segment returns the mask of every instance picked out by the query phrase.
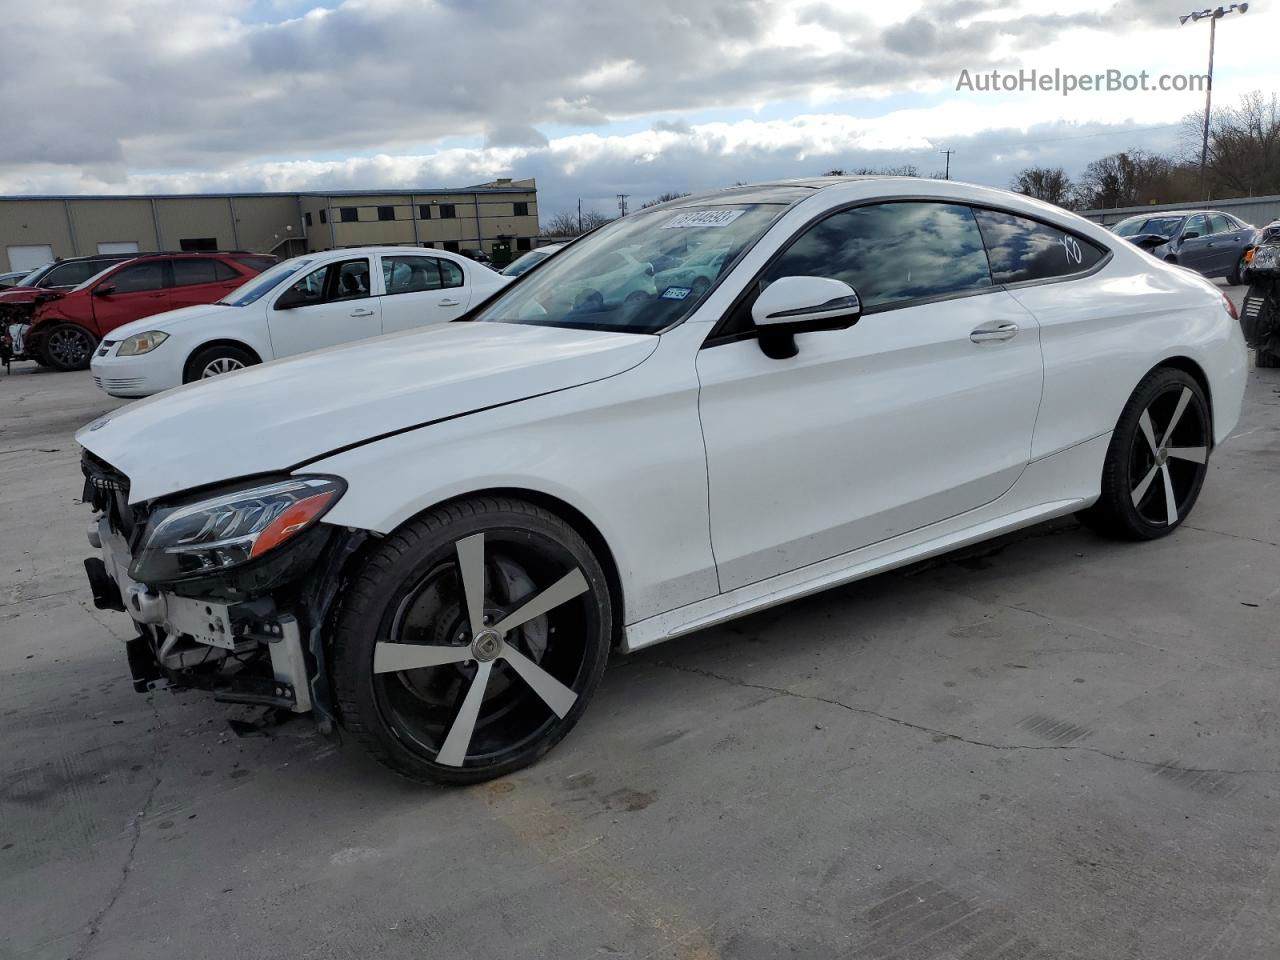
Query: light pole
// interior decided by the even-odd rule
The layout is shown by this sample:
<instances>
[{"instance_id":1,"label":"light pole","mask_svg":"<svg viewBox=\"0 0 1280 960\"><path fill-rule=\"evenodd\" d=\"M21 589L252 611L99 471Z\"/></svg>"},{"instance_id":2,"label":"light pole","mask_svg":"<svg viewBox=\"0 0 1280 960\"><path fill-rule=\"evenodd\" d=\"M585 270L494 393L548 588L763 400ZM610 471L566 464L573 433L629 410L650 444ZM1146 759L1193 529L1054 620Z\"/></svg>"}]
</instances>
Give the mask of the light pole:
<instances>
[{"instance_id":1,"label":"light pole","mask_svg":"<svg viewBox=\"0 0 1280 960\"><path fill-rule=\"evenodd\" d=\"M1206 185L1207 148L1211 115L1212 80L1217 20L1233 12L1243 14L1247 12L1249 4L1245 2L1190 13L1179 17L1180 25L1185 25L1188 21L1195 22L1205 19L1210 21L1210 34L1208 75L1206 94L1205 116L1202 131L1202 150L1200 162L1200 192L1207 201Z\"/></svg>"}]
</instances>

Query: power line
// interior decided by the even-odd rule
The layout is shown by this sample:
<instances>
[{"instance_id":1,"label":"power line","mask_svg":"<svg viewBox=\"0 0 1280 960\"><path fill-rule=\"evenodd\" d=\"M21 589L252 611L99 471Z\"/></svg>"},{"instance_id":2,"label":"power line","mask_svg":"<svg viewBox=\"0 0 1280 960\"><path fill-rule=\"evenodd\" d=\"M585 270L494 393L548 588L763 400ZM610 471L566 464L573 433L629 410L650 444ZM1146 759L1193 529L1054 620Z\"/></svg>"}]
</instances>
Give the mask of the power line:
<instances>
[{"instance_id":1,"label":"power line","mask_svg":"<svg viewBox=\"0 0 1280 960\"><path fill-rule=\"evenodd\" d=\"M1028 146L1081 139L1142 133L1182 127L1182 122L1142 128L1126 128L1121 130L1109 131L1060 137L1018 142L1010 144L1001 144L997 149L1006 149L1014 147Z\"/></svg>"}]
</instances>

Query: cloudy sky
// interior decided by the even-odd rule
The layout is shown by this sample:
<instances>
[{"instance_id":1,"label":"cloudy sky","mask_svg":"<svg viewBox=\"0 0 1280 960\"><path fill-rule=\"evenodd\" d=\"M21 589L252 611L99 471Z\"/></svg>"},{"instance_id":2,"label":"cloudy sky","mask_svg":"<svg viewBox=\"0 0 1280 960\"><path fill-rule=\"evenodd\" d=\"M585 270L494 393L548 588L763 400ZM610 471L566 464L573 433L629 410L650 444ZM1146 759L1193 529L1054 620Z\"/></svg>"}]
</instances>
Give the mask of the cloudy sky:
<instances>
[{"instance_id":1,"label":"cloudy sky","mask_svg":"<svg viewBox=\"0 0 1280 960\"><path fill-rule=\"evenodd\" d=\"M1203 107L1202 93L995 93L956 90L961 71L1147 71L1153 76L1204 71L1208 23L1178 25L1190 0L1034 3L1017 0L897 0L893 3L731 0L0 0L0 193L180 192L465 185L501 176L537 177L544 216L576 205L612 212L616 193L629 193L633 206L661 192L709 189L740 181L821 173L831 168L913 164L926 174L943 169L942 149L952 148L952 177L1003 186L1026 164L1062 164L1073 174L1093 157L1124 148L1177 149L1181 117ZM1248 13L1219 23L1214 99L1229 103L1248 90L1280 91L1274 39L1280 32L1276 0L1255 0Z\"/></svg>"}]
</instances>

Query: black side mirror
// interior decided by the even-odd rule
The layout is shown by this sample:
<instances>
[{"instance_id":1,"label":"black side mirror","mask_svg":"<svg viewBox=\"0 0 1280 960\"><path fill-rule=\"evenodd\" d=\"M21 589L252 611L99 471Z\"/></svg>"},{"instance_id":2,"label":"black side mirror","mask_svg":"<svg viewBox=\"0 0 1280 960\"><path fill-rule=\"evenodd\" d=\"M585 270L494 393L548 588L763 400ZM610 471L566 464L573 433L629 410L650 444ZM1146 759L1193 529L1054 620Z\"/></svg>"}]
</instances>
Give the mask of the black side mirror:
<instances>
[{"instance_id":1,"label":"black side mirror","mask_svg":"<svg viewBox=\"0 0 1280 960\"><path fill-rule=\"evenodd\" d=\"M1192 230L1183 233L1181 239L1185 241L1185 240L1194 239L1200 237L1200 232Z\"/></svg>"},{"instance_id":2,"label":"black side mirror","mask_svg":"<svg viewBox=\"0 0 1280 960\"><path fill-rule=\"evenodd\" d=\"M102 284L95 287L93 291L93 296L104 297L109 296L116 292L116 288L114 284Z\"/></svg>"}]
</instances>

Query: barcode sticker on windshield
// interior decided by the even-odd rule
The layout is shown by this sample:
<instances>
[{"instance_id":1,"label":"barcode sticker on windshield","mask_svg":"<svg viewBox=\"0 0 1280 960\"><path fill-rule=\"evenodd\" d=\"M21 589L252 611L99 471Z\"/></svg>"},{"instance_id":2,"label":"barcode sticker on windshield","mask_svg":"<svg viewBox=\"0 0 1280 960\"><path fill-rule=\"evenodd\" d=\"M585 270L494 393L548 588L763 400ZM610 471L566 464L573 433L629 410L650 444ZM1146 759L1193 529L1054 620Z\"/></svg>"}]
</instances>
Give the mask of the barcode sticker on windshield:
<instances>
[{"instance_id":1,"label":"barcode sticker on windshield","mask_svg":"<svg viewBox=\"0 0 1280 960\"><path fill-rule=\"evenodd\" d=\"M680 228L715 227L724 227L731 223L743 214L745 210L709 210L705 211L690 211L677 214L669 221L663 225L663 229Z\"/></svg>"}]
</instances>

